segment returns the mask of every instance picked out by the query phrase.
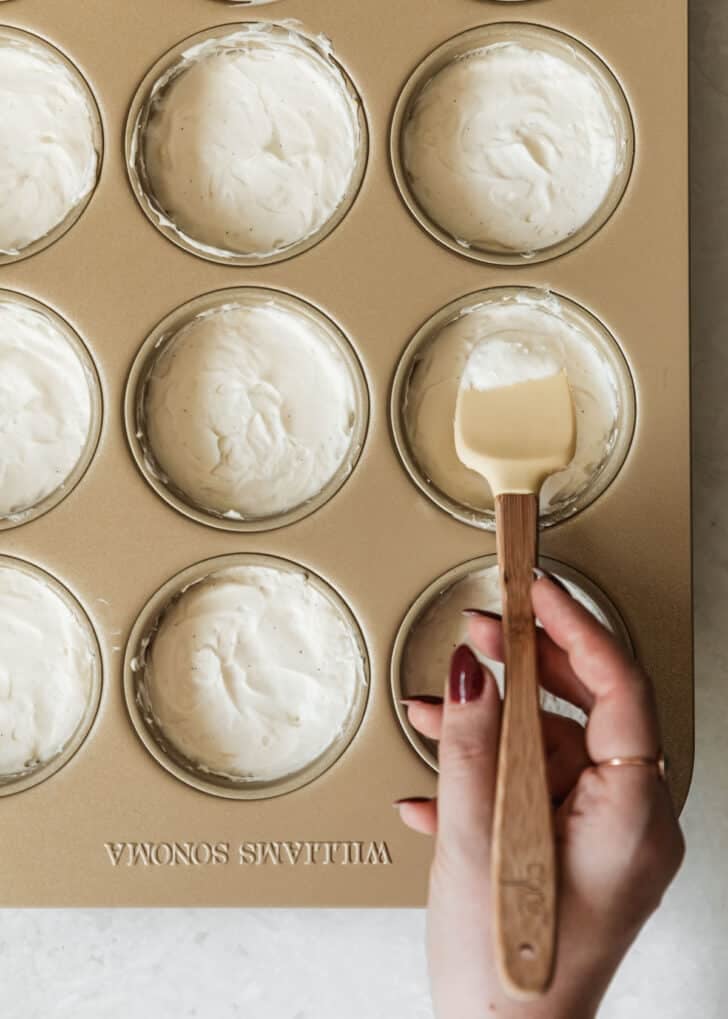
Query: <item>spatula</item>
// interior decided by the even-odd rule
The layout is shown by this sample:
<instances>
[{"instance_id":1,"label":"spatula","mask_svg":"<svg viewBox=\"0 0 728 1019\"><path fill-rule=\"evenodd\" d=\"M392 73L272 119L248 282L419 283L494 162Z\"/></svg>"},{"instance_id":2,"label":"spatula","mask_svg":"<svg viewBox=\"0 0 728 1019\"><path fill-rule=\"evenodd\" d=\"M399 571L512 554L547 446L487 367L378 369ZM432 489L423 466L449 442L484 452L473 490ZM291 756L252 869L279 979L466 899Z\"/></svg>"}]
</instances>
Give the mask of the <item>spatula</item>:
<instances>
[{"instance_id":1,"label":"spatula","mask_svg":"<svg viewBox=\"0 0 728 1019\"><path fill-rule=\"evenodd\" d=\"M456 406L455 440L458 456L464 464L487 478L495 498L497 545L502 596L505 655L505 700L500 741L492 856L496 947L503 986L515 998L539 997L549 988L554 966L556 923L556 872L552 816L540 719L535 622L530 597L537 559L538 493L547 476L566 467L574 455L576 432L573 404L567 377L556 362L537 365L536 377L506 385L493 384L493 373L482 370L488 363L487 341L474 348L465 371Z\"/></svg>"}]
</instances>

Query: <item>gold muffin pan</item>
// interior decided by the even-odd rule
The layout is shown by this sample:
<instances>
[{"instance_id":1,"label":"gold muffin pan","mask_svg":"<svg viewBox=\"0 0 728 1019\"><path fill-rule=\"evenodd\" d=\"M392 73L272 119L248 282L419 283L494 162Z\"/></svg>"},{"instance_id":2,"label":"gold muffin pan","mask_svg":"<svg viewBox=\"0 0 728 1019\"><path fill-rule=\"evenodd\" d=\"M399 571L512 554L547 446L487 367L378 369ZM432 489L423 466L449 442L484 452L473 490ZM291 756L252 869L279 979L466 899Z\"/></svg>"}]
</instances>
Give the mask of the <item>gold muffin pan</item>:
<instances>
[{"instance_id":1,"label":"gold muffin pan","mask_svg":"<svg viewBox=\"0 0 728 1019\"><path fill-rule=\"evenodd\" d=\"M365 8L335 0L283 0L259 6L188 0L146 0L112 22L97 5L68 0L20 0L2 5L2 24L46 39L79 69L97 103L104 137L101 175L91 199L50 243L0 266L0 287L43 304L77 334L95 366L102 395L100 437L66 496L41 515L0 531L0 553L45 570L86 614L100 644L100 701L87 735L65 755L47 781L2 790L2 906L165 905L415 906L425 901L431 842L404 829L389 804L400 796L433 794L436 771L412 746L394 702L391 669L401 625L425 590L494 552L493 535L436 504L410 479L398 452L389 408L397 365L418 330L453 303L499 287L531 287L554 291L588 312L613 337L631 374L636 408L632 441L620 469L590 506L543 532L542 550L568 577L574 569L611 607L655 681L674 798L681 806L688 791L693 755L690 492L687 146L687 2L616 0L598 5L572 0L511 4L454 0L430 5L424 18L421 0L372 0ZM360 101L369 141L347 214L311 247L274 264L236 265L208 261L170 242L143 214L126 166L125 138L135 98L157 62L194 34L213 33L234 20L297 21L312 39L324 34ZM221 290L270 288L300 300L329 321L362 370L362 448L351 470L308 514L261 530L226 530L162 498L138 466L126 437L135 357L168 316ZM154 607L187 572L207 569L222 557L270 556L311 572L352 613L370 666L368 691L342 752L309 781L284 795L241 801L181 782L143 722L137 721L129 656ZM398 187L397 134L408 84L447 41L507 22L530 34L533 24L574 38L620 86L634 130L634 157L613 206L576 249L513 265L475 260L436 240Z\"/></svg>"}]
</instances>

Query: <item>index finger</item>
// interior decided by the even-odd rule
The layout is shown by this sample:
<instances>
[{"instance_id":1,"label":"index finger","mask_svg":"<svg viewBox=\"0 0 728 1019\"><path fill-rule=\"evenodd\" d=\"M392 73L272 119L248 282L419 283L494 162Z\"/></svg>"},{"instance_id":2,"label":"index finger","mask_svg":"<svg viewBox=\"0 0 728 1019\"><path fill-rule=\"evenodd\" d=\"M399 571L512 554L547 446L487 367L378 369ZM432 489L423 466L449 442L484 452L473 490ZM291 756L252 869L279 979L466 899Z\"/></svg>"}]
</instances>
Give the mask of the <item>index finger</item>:
<instances>
[{"instance_id":1,"label":"index finger","mask_svg":"<svg viewBox=\"0 0 728 1019\"><path fill-rule=\"evenodd\" d=\"M532 590L532 602L536 615L554 642L566 652L572 670L593 698L586 731L587 750L592 761L596 763L616 757L641 757L656 758L660 751L660 733L653 691L649 679L608 630L574 599L547 578L535 581Z\"/></svg>"}]
</instances>

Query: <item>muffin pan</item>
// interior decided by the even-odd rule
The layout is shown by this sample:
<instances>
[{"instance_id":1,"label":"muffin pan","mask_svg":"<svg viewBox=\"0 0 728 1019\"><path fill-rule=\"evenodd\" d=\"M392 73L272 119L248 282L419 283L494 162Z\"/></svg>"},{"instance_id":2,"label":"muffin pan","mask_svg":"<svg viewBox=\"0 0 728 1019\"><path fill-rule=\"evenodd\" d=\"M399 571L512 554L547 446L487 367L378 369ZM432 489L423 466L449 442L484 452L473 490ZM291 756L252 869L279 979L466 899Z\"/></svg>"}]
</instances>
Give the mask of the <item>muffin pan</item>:
<instances>
[{"instance_id":1,"label":"muffin pan","mask_svg":"<svg viewBox=\"0 0 728 1019\"><path fill-rule=\"evenodd\" d=\"M80 731L46 773L6 780L0 788L1 848L0 904L7 906L171 905L418 906L425 902L431 842L404 829L390 805L398 796L434 794L436 777L432 749L418 744L395 700L404 684L401 661L411 625L453 579L491 563L495 540L486 523L428 496L428 479L409 477L397 411L404 353L425 324L504 288L533 288L561 295L610 338L633 403L605 484L571 514L542 531L542 550L551 569L585 589L623 640L628 641L655 680L675 803L681 807L688 792L693 755L690 493L686 0L666 8L659 0L586 5L580 0L516 3L446 0L422 17L421 0L373 0L362 10L339 0L281 0L268 4L227 4L214 0L176 0L173 19L163 0L136 2L114 27L99 9L73 0L17 0L0 6L5 30L31 32L58 48L84 77L100 111L101 176L93 196L60 230L0 267L0 288L46 306L78 336L100 385L100 437L92 440L62 502L53 497L41 513L0 528L0 553L46 572L91 624L99 645L98 685ZM129 130L159 69L194 36L231 34L242 21L283 22L291 18L311 39L330 38L337 67L361 102L359 117L366 143L350 195L328 227L280 260L209 260L157 229L140 209L139 182L127 166ZM271 557L287 569L308 571L359 630L369 682L332 754L276 794L240 799L184 775L144 722L138 687L139 648L167 600L188 581L254 556ZM484 32L502 39L541 35L544 28L576 41L573 47L618 86L633 138L618 189L588 230L542 258L468 257L426 223L408 191L399 160L399 134L411 86L431 74L444 52L455 55ZM154 346L176 324L226 291L246 293L275 290L326 322L359 381L355 449L326 492L287 517L233 526L181 501L150 472L137 426L137 386Z\"/></svg>"}]
</instances>

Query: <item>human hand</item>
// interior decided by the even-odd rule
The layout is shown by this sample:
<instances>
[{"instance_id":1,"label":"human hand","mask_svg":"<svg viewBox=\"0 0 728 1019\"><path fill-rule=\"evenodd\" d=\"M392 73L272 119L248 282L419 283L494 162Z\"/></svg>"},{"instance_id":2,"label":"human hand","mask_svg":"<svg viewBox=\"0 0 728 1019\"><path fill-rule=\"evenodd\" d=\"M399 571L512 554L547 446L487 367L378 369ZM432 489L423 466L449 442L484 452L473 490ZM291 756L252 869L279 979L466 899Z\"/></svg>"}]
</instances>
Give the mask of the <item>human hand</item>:
<instances>
[{"instance_id":1,"label":"human hand","mask_svg":"<svg viewBox=\"0 0 728 1019\"><path fill-rule=\"evenodd\" d=\"M532 590L533 609L545 629L539 632L539 678L544 688L582 709L589 718L585 729L569 718L543 713L543 728L552 798L559 870L557 959L553 985L544 998L528 1003L511 1001L503 992L497 975L491 925L490 851L501 706L495 679L466 646L455 651L444 705L410 698L407 703L410 723L425 736L439 741L440 772L437 801L404 800L398 804L403 821L417 831L436 835L436 852L431 872L428 917L428 955L434 1005L438 1019L485 1019L489 1014L510 1019L592 1019L620 961L679 869L685 847L667 788L656 766L597 766L593 763L628 757L656 759L660 752L660 736L652 688L645 674L592 615L550 579L536 580ZM502 632L499 618L473 614L470 624L471 644L493 660L503 659Z\"/></svg>"}]
</instances>

